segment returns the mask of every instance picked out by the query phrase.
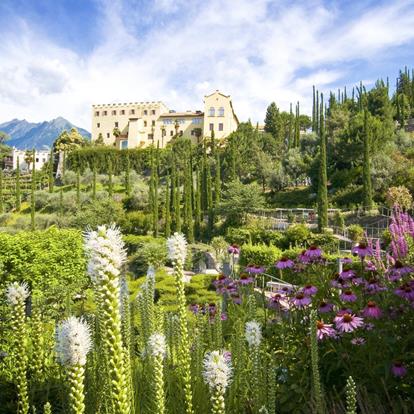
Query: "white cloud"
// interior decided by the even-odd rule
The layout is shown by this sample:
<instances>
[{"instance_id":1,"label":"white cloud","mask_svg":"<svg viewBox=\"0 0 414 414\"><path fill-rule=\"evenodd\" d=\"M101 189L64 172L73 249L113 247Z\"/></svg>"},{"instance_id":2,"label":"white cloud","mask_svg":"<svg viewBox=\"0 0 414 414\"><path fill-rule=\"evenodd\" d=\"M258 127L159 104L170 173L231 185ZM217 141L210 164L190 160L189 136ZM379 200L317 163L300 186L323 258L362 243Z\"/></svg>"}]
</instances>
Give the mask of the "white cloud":
<instances>
[{"instance_id":1,"label":"white cloud","mask_svg":"<svg viewBox=\"0 0 414 414\"><path fill-rule=\"evenodd\" d=\"M356 59L369 59L387 53L393 46L408 45L414 38L414 11L409 2L395 2L373 8L346 20L338 9L328 7L316 2L311 5L279 5L276 10L269 10L270 0L254 0L191 2L156 0L152 12L144 19L153 22L153 29L143 32L140 26L142 10L129 2L102 0L101 33L93 50L86 57L57 45L52 38L46 38L24 21L17 19L14 33L4 33L0 52L0 122L16 117L39 121L62 115L80 126L90 129L90 107L92 103L119 101L162 100L169 106L178 110L201 109L203 95L217 89L231 95L240 119L263 122L266 105L274 99L282 109L288 110L290 102L301 101L301 108L310 111L312 83L325 90L343 84L347 78L356 79L349 63ZM165 19L170 14L174 17Z\"/></svg>"}]
</instances>

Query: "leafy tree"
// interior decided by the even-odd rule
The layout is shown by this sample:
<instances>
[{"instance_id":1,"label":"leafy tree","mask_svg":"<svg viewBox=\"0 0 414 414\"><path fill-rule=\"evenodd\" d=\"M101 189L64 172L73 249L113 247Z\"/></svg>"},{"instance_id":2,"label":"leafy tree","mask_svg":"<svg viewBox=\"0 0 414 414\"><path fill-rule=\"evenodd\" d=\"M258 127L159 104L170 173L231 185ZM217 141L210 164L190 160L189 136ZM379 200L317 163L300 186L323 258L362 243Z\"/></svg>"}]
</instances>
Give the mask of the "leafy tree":
<instances>
[{"instance_id":1,"label":"leafy tree","mask_svg":"<svg viewBox=\"0 0 414 414\"><path fill-rule=\"evenodd\" d=\"M268 107L266 113L264 130L269 133L273 136L275 140L280 141L282 134L282 128L281 119L280 115L279 110L275 102L272 102Z\"/></svg>"},{"instance_id":2,"label":"leafy tree","mask_svg":"<svg viewBox=\"0 0 414 414\"><path fill-rule=\"evenodd\" d=\"M228 222L236 224L242 224L246 217L247 213L252 212L265 206L265 200L260 186L256 183L244 184L238 180L236 180L229 183L223 194L219 209L221 214L226 217Z\"/></svg>"},{"instance_id":3,"label":"leafy tree","mask_svg":"<svg viewBox=\"0 0 414 414\"><path fill-rule=\"evenodd\" d=\"M321 94L320 113L320 121L319 128L320 144L319 167L318 194L318 228L320 232L327 227L328 223L328 216L327 212L328 208L327 180L327 162L326 141L325 132L324 117L323 94Z\"/></svg>"},{"instance_id":4,"label":"leafy tree","mask_svg":"<svg viewBox=\"0 0 414 414\"><path fill-rule=\"evenodd\" d=\"M164 231L165 237L169 237L171 234L171 221L170 200L170 178L168 175L166 178L165 204L165 227Z\"/></svg>"},{"instance_id":5,"label":"leafy tree","mask_svg":"<svg viewBox=\"0 0 414 414\"><path fill-rule=\"evenodd\" d=\"M368 112L366 109L364 112L364 141L363 164L363 181L364 203L364 208L368 210L368 211L372 210L373 201L372 200L372 190L371 175L371 171L370 162L371 164L370 155L370 134L368 122Z\"/></svg>"}]
</instances>

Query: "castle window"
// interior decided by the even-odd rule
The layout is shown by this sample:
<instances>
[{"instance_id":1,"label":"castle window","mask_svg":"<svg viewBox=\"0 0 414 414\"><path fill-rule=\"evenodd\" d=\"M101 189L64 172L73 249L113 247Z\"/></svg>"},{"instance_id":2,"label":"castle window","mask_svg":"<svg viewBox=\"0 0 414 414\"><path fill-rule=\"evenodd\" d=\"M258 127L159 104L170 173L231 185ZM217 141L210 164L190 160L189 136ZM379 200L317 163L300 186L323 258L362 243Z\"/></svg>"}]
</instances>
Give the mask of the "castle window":
<instances>
[{"instance_id":1,"label":"castle window","mask_svg":"<svg viewBox=\"0 0 414 414\"><path fill-rule=\"evenodd\" d=\"M170 132L170 136L173 136L174 135L174 131L172 129Z\"/></svg>"},{"instance_id":2,"label":"castle window","mask_svg":"<svg viewBox=\"0 0 414 414\"><path fill-rule=\"evenodd\" d=\"M222 107L220 107L218 111L218 116L223 117L224 115L224 108Z\"/></svg>"},{"instance_id":3,"label":"castle window","mask_svg":"<svg viewBox=\"0 0 414 414\"><path fill-rule=\"evenodd\" d=\"M130 114L134 115L135 114L135 110L133 109L131 109L130 112Z\"/></svg>"},{"instance_id":4,"label":"castle window","mask_svg":"<svg viewBox=\"0 0 414 414\"><path fill-rule=\"evenodd\" d=\"M97 123L97 128L100 128L100 123Z\"/></svg>"},{"instance_id":5,"label":"castle window","mask_svg":"<svg viewBox=\"0 0 414 414\"><path fill-rule=\"evenodd\" d=\"M39 161L39 158L36 158L36 163L40 162Z\"/></svg>"},{"instance_id":6,"label":"castle window","mask_svg":"<svg viewBox=\"0 0 414 414\"><path fill-rule=\"evenodd\" d=\"M119 124L118 122L115 122L115 127L118 128Z\"/></svg>"},{"instance_id":7,"label":"castle window","mask_svg":"<svg viewBox=\"0 0 414 414\"><path fill-rule=\"evenodd\" d=\"M116 110L112 110L112 115L116 115Z\"/></svg>"},{"instance_id":8,"label":"castle window","mask_svg":"<svg viewBox=\"0 0 414 414\"><path fill-rule=\"evenodd\" d=\"M179 136L182 137L183 136L183 132L181 129L179 132Z\"/></svg>"},{"instance_id":9,"label":"castle window","mask_svg":"<svg viewBox=\"0 0 414 414\"><path fill-rule=\"evenodd\" d=\"M223 123L219 123L218 128L219 131L223 131Z\"/></svg>"},{"instance_id":10,"label":"castle window","mask_svg":"<svg viewBox=\"0 0 414 414\"><path fill-rule=\"evenodd\" d=\"M107 115L107 111L103 111L103 116L106 116Z\"/></svg>"},{"instance_id":11,"label":"castle window","mask_svg":"<svg viewBox=\"0 0 414 414\"><path fill-rule=\"evenodd\" d=\"M125 110L121 110L121 115L125 115Z\"/></svg>"},{"instance_id":12,"label":"castle window","mask_svg":"<svg viewBox=\"0 0 414 414\"><path fill-rule=\"evenodd\" d=\"M107 133L107 138L110 138L110 133Z\"/></svg>"},{"instance_id":13,"label":"castle window","mask_svg":"<svg viewBox=\"0 0 414 414\"><path fill-rule=\"evenodd\" d=\"M193 124L201 124L202 119L200 118L193 118L192 121Z\"/></svg>"},{"instance_id":14,"label":"castle window","mask_svg":"<svg viewBox=\"0 0 414 414\"><path fill-rule=\"evenodd\" d=\"M214 107L210 107L209 111L209 115L210 117L214 117L215 115L215 109Z\"/></svg>"},{"instance_id":15,"label":"castle window","mask_svg":"<svg viewBox=\"0 0 414 414\"><path fill-rule=\"evenodd\" d=\"M144 121L144 127L147 127L147 121Z\"/></svg>"},{"instance_id":16,"label":"castle window","mask_svg":"<svg viewBox=\"0 0 414 414\"><path fill-rule=\"evenodd\" d=\"M144 110L144 115L148 115L148 111L146 110Z\"/></svg>"},{"instance_id":17,"label":"castle window","mask_svg":"<svg viewBox=\"0 0 414 414\"><path fill-rule=\"evenodd\" d=\"M155 115L157 113L155 112L157 111L153 110L151 111L152 115Z\"/></svg>"},{"instance_id":18,"label":"castle window","mask_svg":"<svg viewBox=\"0 0 414 414\"><path fill-rule=\"evenodd\" d=\"M214 130L214 125L215 124L211 123L209 125L209 130L212 131Z\"/></svg>"},{"instance_id":19,"label":"castle window","mask_svg":"<svg viewBox=\"0 0 414 414\"><path fill-rule=\"evenodd\" d=\"M155 120L152 120L152 126L155 126Z\"/></svg>"},{"instance_id":20,"label":"castle window","mask_svg":"<svg viewBox=\"0 0 414 414\"><path fill-rule=\"evenodd\" d=\"M95 116L99 116L99 111L96 111L95 114Z\"/></svg>"},{"instance_id":21,"label":"castle window","mask_svg":"<svg viewBox=\"0 0 414 414\"><path fill-rule=\"evenodd\" d=\"M128 147L128 142L127 140L123 140L122 142L121 140L121 149L127 149Z\"/></svg>"}]
</instances>

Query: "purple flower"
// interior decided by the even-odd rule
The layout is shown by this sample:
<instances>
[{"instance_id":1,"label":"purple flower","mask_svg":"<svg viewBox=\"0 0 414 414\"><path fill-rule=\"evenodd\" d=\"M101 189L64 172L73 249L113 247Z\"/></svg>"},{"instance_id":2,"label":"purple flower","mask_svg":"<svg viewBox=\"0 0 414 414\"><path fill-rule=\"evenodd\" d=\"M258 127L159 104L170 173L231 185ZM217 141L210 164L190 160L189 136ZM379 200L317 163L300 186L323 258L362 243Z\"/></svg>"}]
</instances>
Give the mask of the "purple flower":
<instances>
[{"instance_id":1,"label":"purple flower","mask_svg":"<svg viewBox=\"0 0 414 414\"><path fill-rule=\"evenodd\" d=\"M386 288L380 285L379 281L375 278L370 278L365 284L365 290L370 293L377 293L386 290Z\"/></svg>"},{"instance_id":2,"label":"purple flower","mask_svg":"<svg viewBox=\"0 0 414 414\"><path fill-rule=\"evenodd\" d=\"M201 309L201 306L197 304L191 304L189 308L190 308L190 309L194 314L198 314Z\"/></svg>"},{"instance_id":3,"label":"purple flower","mask_svg":"<svg viewBox=\"0 0 414 414\"><path fill-rule=\"evenodd\" d=\"M351 342L353 345L357 345L359 346L365 344L365 342L366 342L364 338L360 337L356 337L351 340Z\"/></svg>"},{"instance_id":4,"label":"purple flower","mask_svg":"<svg viewBox=\"0 0 414 414\"><path fill-rule=\"evenodd\" d=\"M391 369L392 374L396 377L404 377L407 373L407 369L401 362L397 361L395 361L392 366Z\"/></svg>"},{"instance_id":5,"label":"purple flower","mask_svg":"<svg viewBox=\"0 0 414 414\"><path fill-rule=\"evenodd\" d=\"M390 280L394 282L395 281L400 280L403 276L412 272L414 271L411 267L403 265L399 260L397 260L392 268L389 269L388 274Z\"/></svg>"},{"instance_id":6,"label":"purple flower","mask_svg":"<svg viewBox=\"0 0 414 414\"><path fill-rule=\"evenodd\" d=\"M310 262L310 258L306 255L306 250L304 250L299 254L298 258L299 262L303 263L304 264L308 264Z\"/></svg>"},{"instance_id":7,"label":"purple flower","mask_svg":"<svg viewBox=\"0 0 414 414\"><path fill-rule=\"evenodd\" d=\"M328 313L332 311L333 309L333 305L329 303L322 301L321 303L320 301L319 307L318 309L320 313Z\"/></svg>"},{"instance_id":8,"label":"purple flower","mask_svg":"<svg viewBox=\"0 0 414 414\"><path fill-rule=\"evenodd\" d=\"M344 268L340 274L339 275L342 279L347 280L345 279L350 279L355 276L355 271L350 268Z\"/></svg>"},{"instance_id":9,"label":"purple flower","mask_svg":"<svg viewBox=\"0 0 414 414\"><path fill-rule=\"evenodd\" d=\"M307 306L311 303L311 301L310 297L304 295L303 293L299 292L292 298L292 302L294 305L295 306L300 309L303 308Z\"/></svg>"},{"instance_id":10,"label":"purple flower","mask_svg":"<svg viewBox=\"0 0 414 414\"><path fill-rule=\"evenodd\" d=\"M335 317L335 322L337 329L341 332L351 332L360 327L363 326L363 318L358 317L353 314L349 313L346 313L342 315L337 315L337 317Z\"/></svg>"},{"instance_id":11,"label":"purple flower","mask_svg":"<svg viewBox=\"0 0 414 414\"><path fill-rule=\"evenodd\" d=\"M240 249L238 245L234 244L233 244L228 247L228 253L231 254L238 255L240 253Z\"/></svg>"},{"instance_id":12,"label":"purple flower","mask_svg":"<svg viewBox=\"0 0 414 414\"><path fill-rule=\"evenodd\" d=\"M372 301L368 301L367 306L364 308L363 312L363 316L370 318L377 319L381 317L382 313L381 309L376 305L376 302Z\"/></svg>"},{"instance_id":13,"label":"purple flower","mask_svg":"<svg viewBox=\"0 0 414 414\"><path fill-rule=\"evenodd\" d=\"M245 270L249 273L256 274L260 274L264 272L265 271L264 267L256 265L249 264L246 268Z\"/></svg>"},{"instance_id":14,"label":"purple flower","mask_svg":"<svg viewBox=\"0 0 414 414\"><path fill-rule=\"evenodd\" d=\"M212 282L214 286L218 287L223 286L229 283L230 281L231 280L224 275L225 274L220 274L217 279Z\"/></svg>"},{"instance_id":15,"label":"purple flower","mask_svg":"<svg viewBox=\"0 0 414 414\"><path fill-rule=\"evenodd\" d=\"M221 320L224 321L228 319L227 314L223 312L222 314L221 312Z\"/></svg>"},{"instance_id":16,"label":"purple flower","mask_svg":"<svg viewBox=\"0 0 414 414\"><path fill-rule=\"evenodd\" d=\"M283 286L282 288L278 290L278 294L279 293L283 295L287 296L291 294L293 289L289 286Z\"/></svg>"},{"instance_id":17,"label":"purple flower","mask_svg":"<svg viewBox=\"0 0 414 414\"><path fill-rule=\"evenodd\" d=\"M312 285L306 285L305 287L301 289L301 290L304 295L311 296L317 293L318 290L317 287L316 287Z\"/></svg>"},{"instance_id":18,"label":"purple flower","mask_svg":"<svg viewBox=\"0 0 414 414\"><path fill-rule=\"evenodd\" d=\"M340 295L340 299L346 302L354 302L357 300L357 296L350 290L346 290Z\"/></svg>"},{"instance_id":19,"label":"purple flower","mask_svg":"<svg viewBox=\"0 0 414 414\"><path fill-rule=\"evenodd\" d=\"M282 269L291 268L294 266L294 262L290 259L286 257L282 257L275 265L277 269Z\"/></svg>"},{"instance_id":20,"label":"purple flower","mask_svg":"<svg viewBox=\"0 0 414 414\"><path fill-rule=\"evenodd\" d=\"M310 259L313 260L317 259L321 257L322 253L321 249L319 247L315 245L311 245L304 253L305 256Z\"/></svg>"},{"instance_id":21,"label":"purple flower","mask_svg":"<svg viewBox=\"0 0 414 414\"><path fill-rule=\"evenodd\" d=\"M341 261L344 264L352 264L353 262L352 258L344 257L346 258L342 258Z\"/></svg>"},{"instance_id":22,"label":"purple flower","mask_svg":"<svg viewBox=\"0 0 414 414\"><path fill-rule=\"evenodd\" d=\"M318 340L323 340L323 339L328 337L332 337L336 335L335 329L331 327L333 326L330 324L326 324L322 321L317 321L317 336Z\"/></svg>"},{"instance_id":23,"label":"purple flower","mask_svg":"<svg viewBox=\"0 0 414 414\"><path fill-rule=\"evenodd\" d=\"M242 300L240 296L239 295L235 295L231 297L234 304L241 304L242 302Z\"/></svg>"},{"instance_id":24,"label":"purple flower","mask_svg":"<svg viewBox=\"0 0 414 414\"><path fill-rule=\"evenodd\" d=\"M254 279L247 274L246 273L242 273L239 278L238 281L239 284L244 285L248 285L252 283L253 283Z\"/></svg>"},{"instance_id":25,"label":"purple flower","mask_svg":"<svg viewBox=\"0 0 414 414\"><path fill-rule=\"evenodd\" d=\"M410 285L406 283L397 288L394 292L399 296L410 301L413 301L414 299L414 290Z\"/></svg>"},{"instance_id":26,"label":"purple flower","mask_svg":"<svg viewBox=\"0 0 414 414\"><path fill-rule=\"evenodd\" d=\"M377 269L375 263L374 263L371 261L367 261L365 264L365 270L368 271L376 271Z\"/></svg>"},{"instance_id":27,"label":"purple flower","mask_svg":"<svg viewBox=\"0 0 414 414\"><path fill-rule=\"evenodd\" d=\"M367 256L371 256L373 252L372 253L372 249L366 244L367 243L361 242L360 243L354 246L351 251L352 253L357 255L361 258L363 258Z\"/></svg>"}]
</instances>

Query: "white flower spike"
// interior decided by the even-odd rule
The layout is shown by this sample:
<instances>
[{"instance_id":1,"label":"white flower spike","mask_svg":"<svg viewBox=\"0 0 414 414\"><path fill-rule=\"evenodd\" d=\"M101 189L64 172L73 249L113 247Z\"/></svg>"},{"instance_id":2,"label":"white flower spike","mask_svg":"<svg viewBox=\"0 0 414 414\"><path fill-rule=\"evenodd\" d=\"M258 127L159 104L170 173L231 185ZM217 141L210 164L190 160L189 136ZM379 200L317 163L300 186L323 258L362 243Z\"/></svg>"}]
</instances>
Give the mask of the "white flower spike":
<instances>
[{"instance_id":1,"label":"white flower spike","mask_svg":"<svg viewBox=\"0 0 414 414\"><path fill-rule=\"evenodd\" d=\"M92 346L91 336L89 326L84 320L74 317L69 317L58 326L56 333L56 350L59 360L62 365L72 366L77 365L83 366L86 362L86 357Z\"/></svg>"},{"instance_id":2,"label":"white flower spike","mask_svg":"<svg viewBox=\"0 0 414 414\"><path fill-rule=\"evenodd\" d=\"M231 362L227 352L221 351L212 351L205 356L203 363L204 370L203 371L203 376L206 383L212 390L216 389L220 389L223 393L227 387L231 382L232 370Z\"/></svg>"},{"instance_id":3,"label":"white flower spike","mask_svg":"<svg viewBox=\"0 0 414 414\"><path fill-rule=\"evenodd\" d=\"M167 246L169 259L174 262L179 261L182 263L184 263L187 253L187 242L183 234L177 232L167 239Z\"/></svg>"},{"instance_id":4,"label":"white flower spike","mask_svg":"<svg viewBox=\"0 0 414 414\"><path fill-rule=\"evenodd\" d=\"M165 357L167 349L166 346L166 339L164 335L159 333L153 333L149 338L148 342L149 348L148 350L151 355L155 357L159 357L160 356Z\"/></svg>"},{"instance_id":5,"label":"white flower spike","mask_svg":"<svg viewBox=\"0 0 414 414\"><path fill-rule=\"evenodd\" d=\"M7 300L10 305L14 306L25 301L29 296L30 294L29 288L26 282L20 283L16 282L12 282L8 287L6 291L6 296Z\"/></svg>"},{"instance_id":6,"label":"white flower spike","mask_svg":"<svg viewBox=\"0 0 414 414\"><path fill-rule=\"evenodd\" d=\"M246 323L245 328L245 337L250 347L258 347L260 344L262 339L261 326L258 322L254 321L250 321Z\"/></svg>"}]
</instances>

